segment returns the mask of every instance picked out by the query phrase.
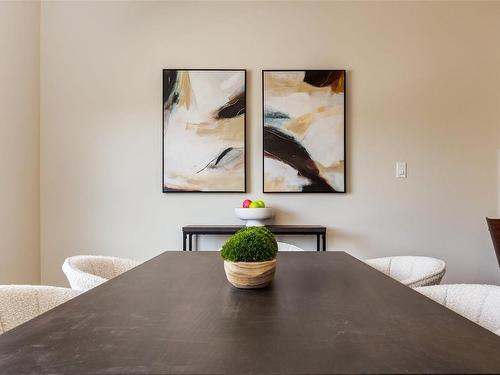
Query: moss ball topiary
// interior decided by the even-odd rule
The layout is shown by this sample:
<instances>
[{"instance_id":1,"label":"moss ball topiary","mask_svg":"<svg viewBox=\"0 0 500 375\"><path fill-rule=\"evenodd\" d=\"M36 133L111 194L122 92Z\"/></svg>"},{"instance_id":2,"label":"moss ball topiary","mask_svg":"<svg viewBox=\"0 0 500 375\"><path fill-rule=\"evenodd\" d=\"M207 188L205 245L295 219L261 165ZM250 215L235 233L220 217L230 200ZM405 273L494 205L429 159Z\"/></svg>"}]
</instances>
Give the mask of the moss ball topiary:
<instances>
[{"instance_id":1,"label":"moss ball topiary","mask_svg":"<svg viewBox=\"0 0 500 375\"><path fill-rule=\"evenodd\" d=\"M260 262L272 260L275 258L278 250L278 246L275 237L270 231L263 227L248 227L240 230L231 237L223 246L221 250L221 255L223 259L233 262Z\"/></svg>"}]
</instances>

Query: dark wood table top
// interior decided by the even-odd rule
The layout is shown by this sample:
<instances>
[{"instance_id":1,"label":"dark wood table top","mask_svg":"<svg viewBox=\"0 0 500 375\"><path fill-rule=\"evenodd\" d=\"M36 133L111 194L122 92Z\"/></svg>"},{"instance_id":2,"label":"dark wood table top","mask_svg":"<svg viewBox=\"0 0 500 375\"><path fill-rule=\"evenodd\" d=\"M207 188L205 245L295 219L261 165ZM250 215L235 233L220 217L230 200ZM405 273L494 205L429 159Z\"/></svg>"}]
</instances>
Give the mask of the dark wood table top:
<instances>
[{"instance_id":1,"label":"dark wood table top","mask_svg":"<svg viewBox=\"0 0 500 375\"><path fill-rule=\"evenodd\" d=\"M270 287L260 290L237 290L226 281L221 258L217 252L166 252L134 269L0 336L0 374L303 374L362 373L500 373L500 338L488 331L380 273L343 252L292 252L279 254L276 278Z\"/></svg>"},{"instance_id":2,"label":"dark wood table top","mask_svg":"<svg viewBox=\"0 0 500 375\"><path fill-rule=\"evenodd\" d=\"M265 227L275 234L321 234L326 232L326 227L318 225L266 225ZM242 225L187 225L182 228L183 232L194 234L198 233L205 234L233 234L245 226Z\"/></svg>"}]
</instances>

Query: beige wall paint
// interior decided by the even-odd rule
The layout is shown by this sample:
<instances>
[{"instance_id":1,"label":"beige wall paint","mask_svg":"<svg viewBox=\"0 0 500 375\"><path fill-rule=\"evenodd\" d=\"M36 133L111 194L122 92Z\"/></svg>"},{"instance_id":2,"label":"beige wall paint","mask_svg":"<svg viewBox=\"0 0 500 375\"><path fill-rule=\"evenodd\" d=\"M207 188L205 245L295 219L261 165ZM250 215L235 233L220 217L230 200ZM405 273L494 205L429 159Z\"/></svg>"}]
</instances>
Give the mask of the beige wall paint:
<instances>
[{"instance_id":1,"label":"beige wall paint","mask_svg":"<svg viewBox=\"0 0 500 375\"><path fill-rule=\"evenodd\" d=\"M497 140L498 138L497 145L497 216L500 217L500 117L497 121L498 130L497 133ZM497 107L500 108L500 94L499 92L496 96L497 102Z\"/></svg>"},{"instance_id":2,"label":"beige wall paint","mask_svg":"<svg viewBox=\"0 0 500 375\"><path fill-rule=\"evenodd\" d=\"M497 151L497 217L500 217L500 146Z\"/></svg>"},{"instance_id":3,"label":"beige wall paint","mask_svg":"<svg viewBox=\"0 0 500 375\"><path fill-rule=\"evenodd\" d=\"M495 213L497 206L497 130L500 113L498 97L500 56L500 3L323 2L319 3L220 2L180 3L165 2L99 3L49 2L42 4L41 47L41 184L42 280L47 283L65 283L60 268L63 259L71 254L92 253L146 259L168 249L181 248L181 226L188 224L239 223L232 211L244 197L262 198L278 210L275 222L323 224L329 227L329 250L346 250L359 257L405 254L419 254L440 257L449 264L446 281L500 283L500 278L484 217ZM348 195L262 195L261 188L262 171L261 70L267 68L345 68L348 72ZM248 68L248 194L161 194L161 70L168 67L187 68ZM408 180L395 179L395 161L408 161ZM221 239L208 239L198 242L202 249L217 249ZM314 243L304 240L303 244L314 248Z\"/></svg>"},{"instance_id":4,"label":"beige wall paint","mask_svg":"<svg viewBox=\"0 0 500 375\"><path fill-rule=\"evenodd\" d=\"M40 7L37 2L0 2L0 172L0 284L21 283L39 283L40 277L39 242L39 17Z\"/></svg>"}]
</instances>

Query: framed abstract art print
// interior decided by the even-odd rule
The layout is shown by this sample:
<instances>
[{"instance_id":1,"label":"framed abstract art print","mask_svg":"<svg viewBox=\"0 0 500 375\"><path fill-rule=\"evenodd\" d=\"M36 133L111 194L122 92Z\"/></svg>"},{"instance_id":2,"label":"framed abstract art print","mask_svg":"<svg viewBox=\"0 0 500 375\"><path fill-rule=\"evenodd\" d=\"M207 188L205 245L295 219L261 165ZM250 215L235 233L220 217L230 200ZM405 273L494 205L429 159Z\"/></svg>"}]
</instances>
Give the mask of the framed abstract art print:
<instances>
[{"instance_id":1,"label":"framed abstract art print","mask_svg":"<svg viewBox=\"0 0 500 375\"><path fill-rule=\"evenodd\" d=\"M246 117L246 71L233 69L227 70L205 69L164 69L163 77L163 192L246 192L246 152L245 147Z\"/></svg>"},{"instance_id":2,"label":"framed abstract art print","mask_svg":"<svg viewBox=\"0 0 500 375\"><path fill-rule=\"evenodd\" d=\"M345 70L265 70L262 77L263 87L263 152L263 193L344 193L346 189L345 158Z\"/></svg>"}]
</instances>

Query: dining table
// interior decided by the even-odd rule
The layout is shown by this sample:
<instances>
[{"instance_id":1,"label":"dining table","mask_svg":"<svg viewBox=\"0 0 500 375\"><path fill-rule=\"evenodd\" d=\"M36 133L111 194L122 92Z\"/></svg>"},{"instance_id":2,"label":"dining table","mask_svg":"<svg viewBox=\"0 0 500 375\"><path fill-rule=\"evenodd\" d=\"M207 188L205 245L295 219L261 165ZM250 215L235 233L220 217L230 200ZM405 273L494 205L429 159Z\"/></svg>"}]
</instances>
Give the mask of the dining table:
<instances>
[{"instance_id":1,"label":"dining table","mask_svg":"<svg viewBox=\"0 0 500 375\"><path fill-rule=\"evenodd\" d=\"M227 281L220 252L204 251L192 252L166 251L154 258L7 332L0 336L0 374L304 374L477 373L500 373L500 337L380 272L345 252L338 251L316 252L280 252L277 257L277 268L273 282L263 289L237 289Z\"/></svg>"}]
</instances>

